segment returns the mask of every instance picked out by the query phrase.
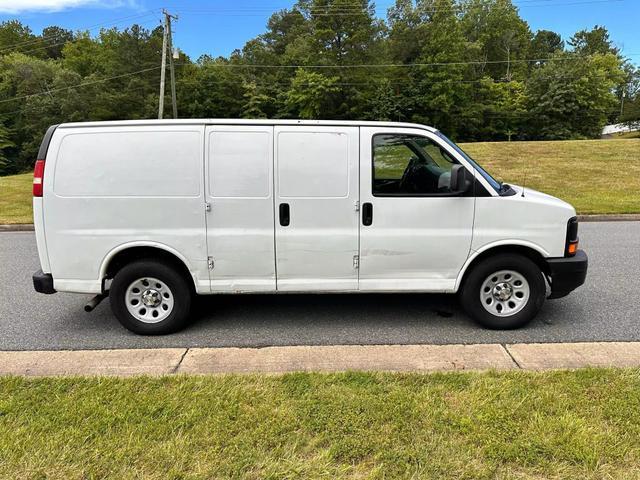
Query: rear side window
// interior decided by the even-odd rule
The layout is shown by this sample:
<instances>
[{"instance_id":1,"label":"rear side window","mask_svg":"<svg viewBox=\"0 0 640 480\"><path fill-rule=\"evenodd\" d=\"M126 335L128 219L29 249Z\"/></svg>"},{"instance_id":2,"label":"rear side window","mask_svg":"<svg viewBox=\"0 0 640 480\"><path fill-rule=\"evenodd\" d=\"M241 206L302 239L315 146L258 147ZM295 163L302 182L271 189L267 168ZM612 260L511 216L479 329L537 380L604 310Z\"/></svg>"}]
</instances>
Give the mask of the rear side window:
<instances>
[{"instance_id":1,"label":"rear side window","mask_svg":"<svg viewBox=\"0 0 640 480\"><path fill-rule=\"evenodd\" d=\"M171 196L199 196L202 165L201 132L197 130L132 130L128 131L70 133L62 139L57 157L54 181L54 193L59 196L136 197Z\"/></svg>"}]
</instances>

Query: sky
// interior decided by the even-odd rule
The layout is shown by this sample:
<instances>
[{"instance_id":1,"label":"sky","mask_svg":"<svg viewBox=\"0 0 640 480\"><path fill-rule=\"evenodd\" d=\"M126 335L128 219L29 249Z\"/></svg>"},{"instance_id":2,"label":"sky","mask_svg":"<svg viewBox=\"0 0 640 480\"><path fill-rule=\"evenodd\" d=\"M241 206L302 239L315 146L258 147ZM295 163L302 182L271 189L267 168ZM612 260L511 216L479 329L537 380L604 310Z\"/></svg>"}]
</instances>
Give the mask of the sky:
<instances>
[{"instance_id":1,"label":"sky","mask_svg":"<svg viewBox=\"0 0 640 480\"><path fill-rule=\"evenodd\" d=\"M18 18L38 34L45 26L56 25L73 30L89 30L95 34L102 26L123 28L136 22L149 29L160 24L162 7L179 17L174 23L174 45L184 51L194 60L204 53L227 56L235 49L240 49L246 41L265 31L267 20L272 12L293 5L293 0L62 0L0 0L0 21ZM532 30L545 29L556 31L566 40L578 30L589 29L598 24L607 27L615 44L635 63L640 65L640 0L514 0L522 16L529 24ZM395 0L377 0L377 16L384 17L387 9Z\"/></svg>"}]
</instances>

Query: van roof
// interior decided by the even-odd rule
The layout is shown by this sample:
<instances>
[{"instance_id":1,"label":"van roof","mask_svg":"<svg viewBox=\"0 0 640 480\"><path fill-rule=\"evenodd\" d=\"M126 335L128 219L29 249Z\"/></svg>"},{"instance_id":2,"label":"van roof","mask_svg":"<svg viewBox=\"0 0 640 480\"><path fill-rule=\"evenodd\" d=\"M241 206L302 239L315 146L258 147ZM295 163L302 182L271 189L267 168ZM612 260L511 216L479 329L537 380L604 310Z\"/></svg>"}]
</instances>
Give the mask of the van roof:
<instances>
[{"instance_id":1,"label":"van roof","mask_svg":"<svg viewBox=\"0 0 640 480\"><path fill-rule=\"evenodd\" d=\"M317 125L326 126L360 126L383 127L393 127L416 128L434 132L437 130L432 127L414 123L392 122L358 121L332 120L305 120L287 119L285 120L255 119L149 119L147 120L126 120L110 121L88 122L77 122L60 124L58 128L83 127L124 126L176 125L302 125L313 126Z\"/></svg>"}]
</instances>

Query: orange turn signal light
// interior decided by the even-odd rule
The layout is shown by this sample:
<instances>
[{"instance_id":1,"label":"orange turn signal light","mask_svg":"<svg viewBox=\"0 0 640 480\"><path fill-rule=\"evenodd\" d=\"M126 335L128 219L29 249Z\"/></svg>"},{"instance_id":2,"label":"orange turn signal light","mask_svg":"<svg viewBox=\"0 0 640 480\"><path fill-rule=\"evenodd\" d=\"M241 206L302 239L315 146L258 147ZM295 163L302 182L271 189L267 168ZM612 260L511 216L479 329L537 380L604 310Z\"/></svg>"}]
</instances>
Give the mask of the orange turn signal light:
<instances>
[{"instance_id":1,"label":"orange turn signal light","mask_svg":"<svg viewBox=\"0 0 640 480\"><path fill-rule=\"evenodd\" d=\"M568 245L567 252L570 255L575 255L577 251L578 247L578 243L577 242L575 243L571 243Z\"/></svg>"}]
</instances>

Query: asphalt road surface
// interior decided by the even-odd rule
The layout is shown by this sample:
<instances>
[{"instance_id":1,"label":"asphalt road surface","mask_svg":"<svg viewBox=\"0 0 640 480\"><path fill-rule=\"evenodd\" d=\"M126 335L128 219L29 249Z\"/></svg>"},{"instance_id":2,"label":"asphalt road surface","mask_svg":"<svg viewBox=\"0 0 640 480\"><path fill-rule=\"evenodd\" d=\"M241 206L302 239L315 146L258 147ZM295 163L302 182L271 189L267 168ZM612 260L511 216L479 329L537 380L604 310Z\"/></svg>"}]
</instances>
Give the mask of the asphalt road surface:
<instances>
[{"instance_id":1,"label":"asphalt road surface","mask_svg":"<svg viewBox=\"0 0 640 480\"><path fill-rule=\"evenodd\" d=\"M584 223L580 225L581 246L590 254L590 268L586 284L566 298L548 301L532 324L517 331L488 331L477 326L460 311L454 296L415 294L289 295L244 295L200 297L197 301L192 324L181 333L160 337L146 337L134 335L123 328L112 315L107 298L93 313L84 313L83 306L92 297L88 295L66 294L45 295L34 293L31 276L39 267L34 234L30 232L0 232L0 350L82 349L227 346L250 347L281 345L514 343L527 342L612 341L640 341L640 222L612 222L607 223Z\"/></svg>"}]
</instances>

